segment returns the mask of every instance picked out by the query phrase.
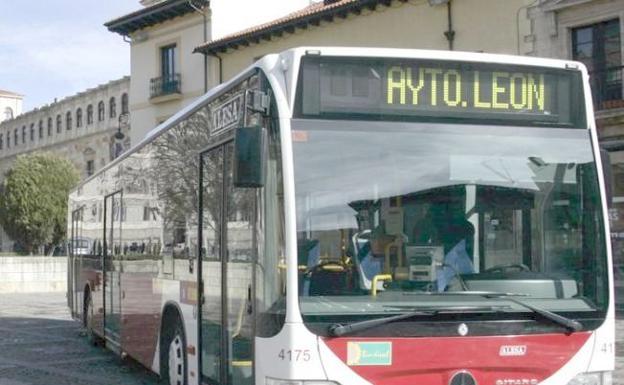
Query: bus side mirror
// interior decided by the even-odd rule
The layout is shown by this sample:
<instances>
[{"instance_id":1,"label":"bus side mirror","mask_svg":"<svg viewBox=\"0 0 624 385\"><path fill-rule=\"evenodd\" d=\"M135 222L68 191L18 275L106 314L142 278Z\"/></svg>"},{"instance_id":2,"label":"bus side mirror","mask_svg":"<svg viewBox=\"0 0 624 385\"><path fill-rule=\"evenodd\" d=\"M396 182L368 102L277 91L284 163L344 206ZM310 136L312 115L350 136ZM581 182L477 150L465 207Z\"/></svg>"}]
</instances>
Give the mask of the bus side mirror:
<instances>
[{"instance_id":1,"label":"bus side mirror","mask_svg":"<svg viewBox=\"0 0 624 385\"><path fill-rule=\"evenodd\" d=\"M266 174L267 144L267 132L266 128L259 126L254 126L250 127L236 127L235 137L233 183L235 187L259 188L264 186Z\"/></svg>"},{"instance_id":2,"label":"bus side mirror","mask_svg":"<svg viewBox=\"0 0 624 385\"><path fill-rule=\"evenodd\" d=\"M605 188L607 203L607 207L610 208L612 207L613 193L613 173L610 158L609 152L604 149L600 149L601 162L603 171L603 175L605 183Z\"/></svg>"}]
</instances>

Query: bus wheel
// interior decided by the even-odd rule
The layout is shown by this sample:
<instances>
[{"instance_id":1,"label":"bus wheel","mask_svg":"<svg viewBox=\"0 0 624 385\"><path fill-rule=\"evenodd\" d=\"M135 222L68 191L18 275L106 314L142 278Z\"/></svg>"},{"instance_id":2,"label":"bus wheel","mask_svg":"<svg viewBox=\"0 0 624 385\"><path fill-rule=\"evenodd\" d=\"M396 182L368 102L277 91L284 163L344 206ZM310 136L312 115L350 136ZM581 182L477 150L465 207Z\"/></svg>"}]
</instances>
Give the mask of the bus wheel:
<instances>
[{"instance_id":1,"label":"bus wheel","mask_svg":"<svg viewBox=\"0 0 624 385\"><path fill-rule=\"evenodd\" d=\"M93 326L93 303L90 291L88 291L85 297L83 315L83 325L86 330L87 337L90 343L95 346L100 345L101 341L94 331Z\"/></svg>"},{"instance_id":2,"label":"bus wheel","mask_svg":"<svg viewBox=\"0 0 624 385\"><path fill-rule=\"evenodd\" d=\"M186 385L186 363L186 342L184 332L179 321L175 323L175 327L171 328L165 339L168 343L163 345L163 348L166 349L167 355L163 361L162 374L166 381L169 385Z\"/></svg>"}]
</instances>

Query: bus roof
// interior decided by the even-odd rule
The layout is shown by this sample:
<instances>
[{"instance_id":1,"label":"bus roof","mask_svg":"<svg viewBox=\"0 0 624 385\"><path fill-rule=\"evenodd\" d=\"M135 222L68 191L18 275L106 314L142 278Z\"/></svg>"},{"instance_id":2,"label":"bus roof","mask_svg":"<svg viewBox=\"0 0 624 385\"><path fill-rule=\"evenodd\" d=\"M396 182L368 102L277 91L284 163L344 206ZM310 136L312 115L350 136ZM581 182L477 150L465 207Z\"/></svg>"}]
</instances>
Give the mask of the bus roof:
<instances>
[{"instance_id":1,"label":"bus roof","mask_svg":"<svg viewBox=\"0 0 624 385\"><path fill-rule=\"evenodd\" d=\"M318 54L324 56L388 57L422 59L444 60L521 65L581 70L585 70L584 64L576 61L516 55L461 51L390 48L358 47L298 47L283 52L291 51L297 56L302 56L308 54Z\"/></svg>"}]
</instances>

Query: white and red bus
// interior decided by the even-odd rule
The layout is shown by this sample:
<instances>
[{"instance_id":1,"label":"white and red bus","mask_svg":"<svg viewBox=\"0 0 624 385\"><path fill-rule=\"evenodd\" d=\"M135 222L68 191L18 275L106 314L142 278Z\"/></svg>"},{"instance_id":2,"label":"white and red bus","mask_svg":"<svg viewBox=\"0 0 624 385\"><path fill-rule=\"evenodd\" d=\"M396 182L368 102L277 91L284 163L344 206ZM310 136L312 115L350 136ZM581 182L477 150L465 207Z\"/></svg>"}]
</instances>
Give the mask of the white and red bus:
<instances>
[{"instance_id":1,"label":"white and red bus","mask_svg":"<svg viewBox=\"0 0 624 385\"><path fill-rule=\"evenodd\" d=\"M614 361L614 303L607 212L607 195L586 70L577 62L473 53L386 49L317 47L294 49L266 56L228 82L217 87L149 133L142 142L70 192L70 237L91 243L70 256L69 300L73 316L84 323L90 337L144 364L173 384L354 385L517 385L610 384Z\"/></svg>"}]
</instances>

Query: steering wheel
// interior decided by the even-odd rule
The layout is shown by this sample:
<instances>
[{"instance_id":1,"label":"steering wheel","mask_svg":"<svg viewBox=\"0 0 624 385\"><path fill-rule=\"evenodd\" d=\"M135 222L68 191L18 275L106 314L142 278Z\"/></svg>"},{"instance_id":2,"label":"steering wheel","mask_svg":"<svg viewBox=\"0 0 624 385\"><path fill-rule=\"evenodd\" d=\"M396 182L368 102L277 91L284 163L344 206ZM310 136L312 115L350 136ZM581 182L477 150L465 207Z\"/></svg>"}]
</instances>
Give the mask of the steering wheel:
<instances>
[{"instance_id":1,"label":"steering wheel","mask_svg":"<svg viewBox=\"0 0 624 385\"><path fill-rule=\"evenodd\" d=\"M493 273L498 272L503 273L510 270L516 270L526 272L531 272L530 268L527 265L520 263L516 264L498 265L487 269L482 272L485 273Z\"/></svg>"}]
</instances>

